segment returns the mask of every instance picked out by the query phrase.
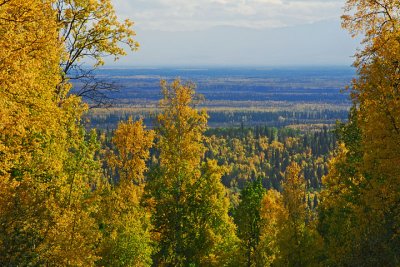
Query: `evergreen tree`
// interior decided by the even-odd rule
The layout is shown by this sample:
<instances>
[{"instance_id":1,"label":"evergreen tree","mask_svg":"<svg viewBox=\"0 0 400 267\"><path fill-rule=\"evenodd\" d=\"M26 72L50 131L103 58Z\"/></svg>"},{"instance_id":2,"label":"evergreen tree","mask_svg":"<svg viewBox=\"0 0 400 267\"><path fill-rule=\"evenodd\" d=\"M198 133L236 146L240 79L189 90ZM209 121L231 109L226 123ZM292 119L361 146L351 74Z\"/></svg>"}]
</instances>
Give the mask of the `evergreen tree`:
<instances>
[{"instance_id":1,"label":"evergreen tree","mask_svg":"<svg viewBox=\"0 0 400 267\"><path fill-rule=\"evenodd\" d=\"M234 211L234 220L237 227L237 236L241 239L242 249L245 255L245 262L247 266L256 266L256 259L257 251L260 239L260 235L261 219L260 214L261 202L265 193L265 189L263 188L261 179L258 179L252 182L248 182L245 188L241 191L240 198L240 203Z\"/></svg>"}]
</instances>

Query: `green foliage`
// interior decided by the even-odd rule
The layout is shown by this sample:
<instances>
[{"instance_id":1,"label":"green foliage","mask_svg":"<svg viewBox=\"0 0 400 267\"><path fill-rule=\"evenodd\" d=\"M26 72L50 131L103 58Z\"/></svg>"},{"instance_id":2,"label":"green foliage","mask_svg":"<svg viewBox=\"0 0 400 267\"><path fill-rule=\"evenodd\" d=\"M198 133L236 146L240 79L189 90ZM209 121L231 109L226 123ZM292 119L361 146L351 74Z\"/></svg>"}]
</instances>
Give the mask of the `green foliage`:
<instances>
[{"instance_id":1,"label":"green foliage","mask_svg":"<svg viewBox=\"0 0 400 267\"><path fill-rule=\"evenodd\" d=\"M186 266L192 265L199 266L221 265L225 261L230 259L226 256L235 244L234 226L228 215L229 202L226 196L226 190L220 182L224 170L213 161L202 161L205 149L203 142L207 119L206 114L198 111L191 107L195 95L191 84L182 85L178 79L170 85L162 83L164 98L161 102L164 111L158 117L159 124L158 133L159 166L157 165L148 186L153 207L152 217L159 244L159 251L155 257L156 264L161 265Z\"/></svg>"},{"instance_id":2,"label":"green foliage","mask_svg":"<svg viewBox=\"0 0 400 267\"><path fill-rule=\"evenodd\" d=\"M87 106L76 96L68 95L70 84L64 82L59 65L64 56L63 45L59 39L59 25L52 1L41 1L37 0L21 1L1 1L0 8L0 30L1 34L0 69L0 132L0 265L9 266L29 266L33 265L60 266L94 266L100 259L99 243L106 243L106 231L100 231L99 226L105 217L100 216L111 204L105 196L107 185L103 185L101 163L98 158L100 146L94 131L87 133L81 122L81 117ZM131 245L138 240L132 235L141 225L130 218L143 217L143 212L117 219L125 225L117 230L129 228L130 230L116 236L118 241L112 246L112 251L120 250L126 244L123 239L128 239ZM96 1L74 1L63 1L64 4L91 5ZM148 233L141 236L141 242L148 237ZM134 255L136 265L141 255ZM133 264L124 258L124 265ZM71 34L76 34L76 29L71 29ZM142 260L149 264L149 258ZM78 8L84 17L85 12Z\"/></svg>"},{"instance_id":3,"label":"green foliage","mask_svg":"<svg viewBox=\"0 0 400 267\"><path fill-rule=\"evenodd\" d=\"M335 146L336 139L333 133L326 128L320 131L302 133L292 129L285 128L279 129L270 127L260 126L252 128L218 128L208 130L207 134L209 137L206 143L208 150L206 153L207 158L215 159L221 164L227 165L229 171L223 177L223 182L227 187L234 188L243 188L247 180L261 179L264 187L269 188L281 189L282 174L290 163L293 161L300 163L304 172L309 187L318 190L321 185L321 180L322 176L328 174L327 162L329 157L329 153Z\"/></svg>"},{"instance_id":4,"label":"green foliage","mask_svg":"<svg viewBox=\"0 0 400 267\"><path fill-rule=\"evenodd\" d=\"M261 202L265 193L265 189L263 188L261 178L248 183L241 192L240 197L240 202L234 211L233 215L235 223L237 226L237 235L241 240L241 248L245 256L245 262L247 266L255 266L257 251L256 251L259 244L260 238L261 217L260 216Z\"/></svg>"},{"instance_id":5,"label":"green foliage","mask_svg":"<svg viewBox=\"0 0 400 267\"><path fill-rule=\"evenodd\" d=\"M106 163L109 176L102 192L102 198L101 213L98 219L103 236L99 252L100 260L96 263L101 266L151 266L152 262L151 257L154 249L150 234L151 230L150 215L147 209L140 204L145 183L144 178L147 168L145 164L150 155L149 150L153 144L154 132L146 130L141 121L134 122L130 119L126 122L121 122L113 135L112 142L114 149L106 152Z\"/></svg>"},{"instance_id":6,"label":"green foliage","mask_svg":"<svg viewBox=\"0 0 400 267\"><path fill-rule=\"evenodd\" d=\"M363 34L364 47L356 55L356 60L354 64L357 68L358 78L353 80L351 91L354 107L348 124L340 129L342 142L336 157L331 161L330 172L324 180L325 190L321 193L322 201L320 208L320 231L324 236L327 255L327 264L343 266L399 266L400 245L399 232L400 171L399 166L399 98L398 94L399 66L399 5L398 1L379 1L347 0L343 24L353 35Z\"/></svg>"},{"instance_id":7,"label":"green foliage","mask_svg":"<svg viewBox=\"0 0 400 267\"><path fill-rule=\"evenodd\" d=\"M306 191L305 182L300 172L300 167L295 163L290 164L285 173L285 179L282 185L283 191L280 193L274 190L268 190L261 202L261 210L260 214L261 220L261 234L258 249L257 262L259 266L317 266L321 263L322 257L322 240L316 229L316 217L314 211L310 210L306 203Z\"/></svg>"},{"instance_id":8,"label":"green foliage","mask_svg":"<svg viewBox=\"0 0 400 267\"><path fill-rule=\"evenodd\" d=\"M283 216L279 226L280 230L277 242L280 249L280 256L277 261L278 266L317 266L321 250L320 246L322 241L315 228L314 216L307 207L306 198L306 186L304 178L300 172L300 168L296 163L292 163L287 169L285 173L285 179L282 186L283 188L282 196L283 202L287 215Z\"/></svg>"}]
</instances>

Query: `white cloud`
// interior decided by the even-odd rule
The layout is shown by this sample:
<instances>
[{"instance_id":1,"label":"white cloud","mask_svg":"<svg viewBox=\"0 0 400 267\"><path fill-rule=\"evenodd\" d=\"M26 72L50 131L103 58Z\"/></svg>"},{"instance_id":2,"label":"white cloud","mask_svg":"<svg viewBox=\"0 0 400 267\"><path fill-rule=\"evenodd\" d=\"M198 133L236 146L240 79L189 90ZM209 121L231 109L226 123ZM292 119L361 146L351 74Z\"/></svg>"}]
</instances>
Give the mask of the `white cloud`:
<instances>
[{"instance_id":1,"label":"white cloud","mask_svg":"<svg viewBox=\"0 0 400 267\"><path fill-rule=\"evenodd\" d=\"M343 2L342 0L113 0L118 15L123 18L129 18L134 21L138 27L143 29L175 31L190 30L201 30L216 26L224 25L248 27L253 28L270 28L311 23L328 19L337 18L341 15Z\"/></svg>"},{"instance_id":2,"label":"white cloud","mask_svg":"<svg viewBox=\"0 0 400 267\"><path fill-rule=\"evenodd\" d=\"M339 20L345 0L113 0L118 16L122 19L128 18L134 21L136 25L137 39L141 45L141 49L124 57L117 63L107 62L111 64L152 66L163 65L202 65L317 65L331 64L342 65L350 64L356 45L359 41L351 39L347 32L341 29Z\"/></svg>"}]
</instances>

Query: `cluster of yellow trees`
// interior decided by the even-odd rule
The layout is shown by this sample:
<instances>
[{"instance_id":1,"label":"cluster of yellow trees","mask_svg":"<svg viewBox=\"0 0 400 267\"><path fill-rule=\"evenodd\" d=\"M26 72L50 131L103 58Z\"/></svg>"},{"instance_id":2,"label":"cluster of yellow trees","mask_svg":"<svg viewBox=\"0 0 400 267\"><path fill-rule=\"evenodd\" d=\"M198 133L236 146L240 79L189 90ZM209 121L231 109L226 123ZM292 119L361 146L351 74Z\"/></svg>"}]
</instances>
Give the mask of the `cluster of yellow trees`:
<instances>
[{"instance_id":1,"label":"cluster of yellow trees","mask_svg":"<svg viewBox=\"0 0 400 267\"><path fill-rule=\"evenodd\" d=\"M135 50L138 45L132 38L131 22L118 23L109 0L0 0L0 266L234 266L398 266L400 262L400 147L400 2L387 0L348 0L342 24L354 34L365 33L364 49L357 54L356 66L359 74L352 86L354 106L349 123L338 129L342 143L331 163L329 175L325 177L319 205L309 206L306 201L307 187L299 165L293 161L286 170L281 192L274 190L265 191L259 180L249 184L241 192L241 200L236 207L230 208L229 195L220 180L226 170L215 162L204 157L206 151L204 131L207 127L207 114L194 108L197 100L193 84L161 83L163 98L160 102L161 112L156 130L147 130L141 121L122 121L114 133L110 146L105 146L106 138L84 130L81 119L88 106L78 97L69 93L71 87L66 74L84 57L92 57L100 66L104 55L120 56L125 52L118 46L122 41ZM147 165L151 149L155 151L151 166Z\"/></svg>"}]
</instances>

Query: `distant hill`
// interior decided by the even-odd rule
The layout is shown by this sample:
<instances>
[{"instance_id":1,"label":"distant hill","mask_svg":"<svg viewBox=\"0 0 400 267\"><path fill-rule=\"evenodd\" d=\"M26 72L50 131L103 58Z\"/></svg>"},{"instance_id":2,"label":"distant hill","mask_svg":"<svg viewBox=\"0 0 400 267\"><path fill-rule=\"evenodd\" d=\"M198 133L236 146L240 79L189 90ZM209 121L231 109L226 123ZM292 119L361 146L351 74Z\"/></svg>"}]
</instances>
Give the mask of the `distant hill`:
<instances>
[{"instance_id":1,"label":"distant hill","mask_svg":"<svg viewBox=\"0 0 400 267\"><path fill-rule=\"evenodd\" d=\"M196 66L207 65L225 66L250 65L281 65L350 65L353 60L352 58L359 40L353 40L346 31L341 29L339 20L329 21L292 27L268 29L255 29L227 26L215 27L207 30L197 31L168 32L164 31L145 31L137 28L137 38L141 45L140 50L120 60L117 65L133 66L176 65Z\"/></svg>"}]
</instances>

